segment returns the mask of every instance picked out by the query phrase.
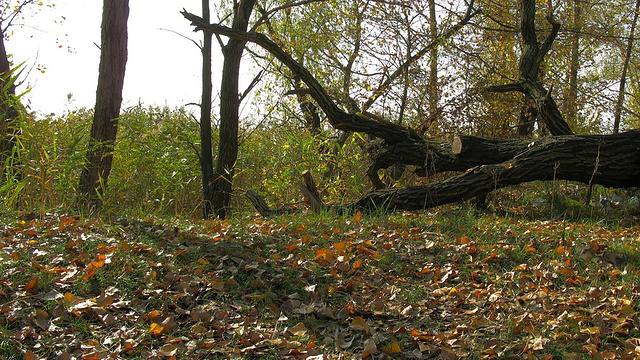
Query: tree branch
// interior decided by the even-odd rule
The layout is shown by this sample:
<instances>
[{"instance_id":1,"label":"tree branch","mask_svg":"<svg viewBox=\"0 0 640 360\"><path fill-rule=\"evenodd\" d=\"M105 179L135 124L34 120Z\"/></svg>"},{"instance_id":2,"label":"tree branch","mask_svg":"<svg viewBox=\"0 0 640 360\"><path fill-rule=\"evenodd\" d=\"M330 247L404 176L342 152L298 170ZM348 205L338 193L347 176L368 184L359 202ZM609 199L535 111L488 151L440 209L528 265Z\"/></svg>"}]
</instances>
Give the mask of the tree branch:
<instances>
[{"instance_id":1,"label":"tree branch","mask_svg":"<svg viewBox=\"0 0 640 360\"><path fill-rule=\"evenodd\" d=\"M377 121L361 114L346 113L337 106L325 90L310 72L280 47L263 34L239 31L219 24L207 24L198 16L190 13L183 9L182 14L198 30L205 31L257 44L270 53L284 64L307 85L310 94L326 114L328 119L332 126L339 130L368 133L392 143L407 141L418 141L424 138L411 129L385 121Z\"/></svg>"}]
</instances>

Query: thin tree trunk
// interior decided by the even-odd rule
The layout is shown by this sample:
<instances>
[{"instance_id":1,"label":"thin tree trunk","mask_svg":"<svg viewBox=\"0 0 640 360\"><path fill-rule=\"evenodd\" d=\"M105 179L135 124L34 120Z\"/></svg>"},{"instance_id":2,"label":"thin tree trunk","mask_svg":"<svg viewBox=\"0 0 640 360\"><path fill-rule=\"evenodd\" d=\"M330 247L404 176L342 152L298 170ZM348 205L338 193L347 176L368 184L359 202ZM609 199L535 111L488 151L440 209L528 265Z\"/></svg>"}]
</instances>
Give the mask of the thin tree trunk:
<instances>
[{"instance_id":1,"label":"thin tree trunk","mask_svg":"<svg viewBox=\"0 0 640 360\"><path fill-rule=\"evenodd\" d=\"M629 35L625 53L622 71L620 79L619 91L614 114L613 133L618 133L620 128L621 116L624 103L625 92L627 73L632 52L636 26L639 14L640 6L640 0L637 0L635 5L634 14Z\"/></svg>"},{"instance_id":2,"label":"thin tree trunk","mask_svg":"<svg viewBox=\"0 0 640 360\"><path fill-rule=\"evenodd\" d=\"M573 25L573 30L570 35L571 43L571 48L569 70L569 86L566 103L566 115L567 121L571 124L577 124L578 108L577 102L578 94L578 74L580 66L580 39L579 32L582 27L582 3L581 5L582 0L573 0L573 17L572 21Z\"/></svg>"},{"instance_id":3,"label":"thin tree trunk","mask_svg":"<svg viewBox=\"0 0 640 360\"><path fill-rule=\"evenodd\" d=\"M220 98L220 137L217 160L212 187L213 194L212 203L214 213L221 219L225 219L228 213L232 189L232 184L238 151L238 129L240 100L239 95L239 80L240 64L246 41L241 39L230 38L222 50L224 59L223 63L221 93ZM245 32L256 0L242 0L238 3L232 27L233 30Z\"/></svg>"},{"instance_id":4,"label":"thin tree trunk","mask_svg":"<svg viewBox=\"0 0 640 360\"><path fill-rule=\"evenodd\" d=\"M214 179L212 147L211 107L212 99L212 34L204 32L203 39L203 45L201 49L203 61L202 70L202 97L200 107L201 112L200 117L200 135L201 147L200 162L202 175L203 197L203 218L207 219L213 216L213 210L212 205L214 191L213 193L212 184ZM208 22L210 21L210 11L209 0L202 0L202 5L203 19Z\"/></svg>"},{"instance_id":5,"label":"thin tree trunk","mask_svg":"<svg viewBox=\"0 0 640 360\"><path fill-rule=\"evenodd\" d=\"M101 52L98 83L96 95L96 102L89 146L84 168L80 178L80 190L79 205L97 210L102 204L102 197L106 188L109 174L111 170L113 156L112 152L115 142L122 97L127 58L127 23L129 12L129 0L104 0L103 5L101 40Z\"/></svg>"},{"instance_id":6,"label":"thin tree trunk","mask_svg":"<svg viewBox=\"0 0 640 360\"><path fill-rule=\"evenodd\" d=\"M438 75L438 45L434 45L430 50L429 59L430 70L429 77L429 117L433 117L432 123L438 120L436 118L439 111L438 106L439 98ZM432 44L438 44L437 21L435 5L435 0L429 0L428 4L429 8L429 25Z\"/></svg>"}]
</instances>

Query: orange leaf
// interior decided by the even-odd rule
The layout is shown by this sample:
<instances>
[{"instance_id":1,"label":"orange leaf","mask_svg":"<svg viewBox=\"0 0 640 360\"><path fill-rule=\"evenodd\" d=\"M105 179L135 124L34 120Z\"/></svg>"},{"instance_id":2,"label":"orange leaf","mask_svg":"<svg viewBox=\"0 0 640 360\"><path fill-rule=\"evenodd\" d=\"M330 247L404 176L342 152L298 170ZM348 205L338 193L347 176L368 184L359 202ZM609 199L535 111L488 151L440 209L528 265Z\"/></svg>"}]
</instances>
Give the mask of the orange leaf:
<instances>
[{"instance_id":1,"label":"orange leaf","mask_svg":"<svg viewBox=\"0 0 640 360\"><path fill-rule=\"evenodd\" d=\"M569 269L565 268L561 268L559 271L561 274L569 277L573 276L573 271L572 271Z\"/></svg>"},{"instance_id":2,"label":"orange leaf","mask_svg":"<svg viewBox=\"0 0 640 360\"><path fill-rule=\"evenodd\" d=\"M88 266L87 268L87 272L82 278L83 280L87 280L94 276L96 271L94 267Z\"/></svg>"},{"instance_id":3,"label":"orange leaf","mask_svg":"<svg viewBox=\"0 0 640 360\"><path fill-rule=\"evenodd\" d=\"M483 259L482 261L487 263L495 261L497 257L497 253L495 252L494 251L491 255Z\"/></svg>"},{"instance_id":4,"label":"orange leaf","mask_svg":"<svg viewBox=\"0 0 640 360\"><path fill-rule=\"evenodd\" d=\"M561 245L557 247L555 251L556 255L557 255L561 256L565 254L565 250L564 246Z\"/></svg>"},{"instance_id":5,"label":"orange leaf","mask_svg":"<svg viewBox=\"0 0 640 360\"><path fill-rule=\"evenodd\" d=\"M134 347L134 343L133 339L126 339L123 344L123 351L129 351L133 349Z\"/></svg>"},{"instance_id":6,"label":"orange leaf","mask_svg":"<svg viewBox=\"0 0 640 360\"><path fill-rule=\"evenodd\" d=\"M158 310L151 310L146 316L153 322L154 322L159 319L162 315Z\"/></svg>"},{"instance_id":7,"label":"orange leaf","mask_svg":"<svg viewBox=\"0 0 640 360\"><path fill-rule=\"evenodd\" d=\"M34 353L30 350L29 350L25 353L24 360L37 360L39 359L35 353Z\"/></svg>"},{"instance_id":8,"label":"orange leaf","mask_svg":"<svg viewBox=\"0 0 640 360\"><path fill-rule=\"evenodd\" d=\"M69 292L66 292L64 295L64 301L68 303L71 303L80 301L81 299L77 297Z\"/></svg>"},{"instance_id":9,"label":"orange leaf","mask_svg":"<svg viewBox=\"0 0 640 360\"><path fill-rule=\"evenodd\" d=\"M353 264L352 268L355 269L357 269L361 267L362 265L362 260L358 260Z\"/></svg>"},{"instance_id":10,"label":"orange leaf","mask_svg":"<svg viewBox=\"0 0 640 360\"><path fill-rule=\"evenodd\" d=\"M298 246L293 244L289 244L288 246L287 244L286 251L290 253L291 253L297 249L298 247Z\"/></svg>"},{"instance_id":11,"label":"orange leaf","mask_svg":"<svg viewBox=\"0 0 640 360\"><path fill-rule=\"evenodd\" d=\"M38 278L37 276L35 277L25 285L25 290L28 294L33 295L39 294L38 293Z\"/></svg>"},{"instance_id":12,"label":"orange leaf","mask_svg":"<svg viewBox=\"0 0 640 360\"><path fill-rule=\"evenodd\" d=\"M335 243L331 246L334 248L339 252L343 252L346 250L347 244L344 242L338 242L336 243Z\"/></svg>"},{"instance_id":13,"label":"orange leaf","mask_svg":"<svg viewBox=\"0 0 640 360\"><path fill-rule=\"evenodd\" d=\"M359 210L358 213L357 211L353 218L353 222L358 223L361 221L362 214Z\"/></svg>"},{"instance_id":14,"label":"orange leaf","mask_svg":"<svg viewBox=\"0 0 640 360\"><path fill-rule=\"evenodd\" d=\"M298 235L306 230L308 228L303 224L299 224L296 229L295 232Z\"/></svg>"},{"instance_id":15,"label":"orange leaf","mask_svg":"<svg viewBox=\"0 0 640 360\"><path fill-rule=\"evenodd\" d=\"M157 336L161 335L164 329L164 328L161 324L154 322L150 324L149 332L156 336Z\"/></svg>"}]
</instances>

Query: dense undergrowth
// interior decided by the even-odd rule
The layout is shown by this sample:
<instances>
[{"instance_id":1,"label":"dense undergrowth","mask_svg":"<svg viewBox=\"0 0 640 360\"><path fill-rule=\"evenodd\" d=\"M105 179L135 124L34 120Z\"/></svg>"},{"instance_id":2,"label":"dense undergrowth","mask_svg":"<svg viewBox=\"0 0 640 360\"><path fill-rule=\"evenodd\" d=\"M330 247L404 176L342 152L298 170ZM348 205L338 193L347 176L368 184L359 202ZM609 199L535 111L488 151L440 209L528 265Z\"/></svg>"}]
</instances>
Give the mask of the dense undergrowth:
<instances>
[{"instance_id":1,"label":"dense undergrowth","mask_svg":"<svg viewBox=\"0 0 640 360\"><path fill-rule=\"evenodd\" d=\"M104 214L115 214L173 216L178 215L196 219L200 216L201 184L198 158L199 146L199 128L196 119L186 109L175 109L137 106L126 110L119 120L119 129L112 170L104 200ZM365 158L361 146L362 140L356 136L351 137L343 147L339 147L328 131L315 137L306 130L294 125L271 124L241 128L239 157L236 166L235 188L241 190L250 188L268 195L272 201L280 203L296 202L298 198L296 182L303 170L310 170L322 177L324 193L330 198L340 200L357 196L367 189L364 177ZM39 120L29 119L22 124L20 138L20 180L0 189L5 206L40 212L55 209L66 211L74 202L80 170L83 164L92 113L88 110L76 110L61 116L54 116ZM233 199L233 207L242 212L248 205L242 196L236 195ZM213 141L215 150L217 146L217 132L214 128Z\"/></svg>"},{"instance_id":2,"label":"dense undergrowth","mask_svg":"<svg viewBox=\"0 0 640 360\"><path fill-rule=\"evenodd\" d=\"M113 169L101 214L86 217L72 210L91 113L82 110L61 117L25 123L20 138L20 177L1 187L5 210L0 219L0 359L203 358L326 359L355 358L389 359L398 358L630 358L640 357L640 254L640 209L637 191L596 188L587 205L585 185L558 181L527 184L490 193L485 209L465 203L411 213L335 214L306 212L267 219L257 216L240 194L233 197L234 215L227 221L198 221L200 194L197 124L185 110L131 108L122 116ZM290 125L244 129L235 187L255 189L277 204L301 201L295 183L303 170L310 169L317 175L325 200L339 202L357 197L368 188L363 174L366 160L357 136L337 151L328 133L315 137ZM415 181L406 174L401 183Z\"/></svg>"}]
</instances>

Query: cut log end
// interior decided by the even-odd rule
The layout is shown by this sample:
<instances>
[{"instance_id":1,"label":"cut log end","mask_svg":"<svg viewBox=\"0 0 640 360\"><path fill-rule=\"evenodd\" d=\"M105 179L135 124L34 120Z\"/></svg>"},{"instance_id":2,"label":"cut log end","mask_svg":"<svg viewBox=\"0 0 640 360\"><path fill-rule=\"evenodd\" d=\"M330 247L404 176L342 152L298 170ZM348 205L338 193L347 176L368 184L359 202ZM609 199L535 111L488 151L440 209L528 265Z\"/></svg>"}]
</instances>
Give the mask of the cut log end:
<instances>
[{"instance_id":1,"label":"cut log end","mask_svg":"<svg viewBox=\"0 0 640 360\"><path fill-rule=\"evenodd\" d=\"M453 154L458 155L463 152L463 147L461 138L457 135L455 135L452 141L451 148Z\"/></svg>"}]
</instances>

